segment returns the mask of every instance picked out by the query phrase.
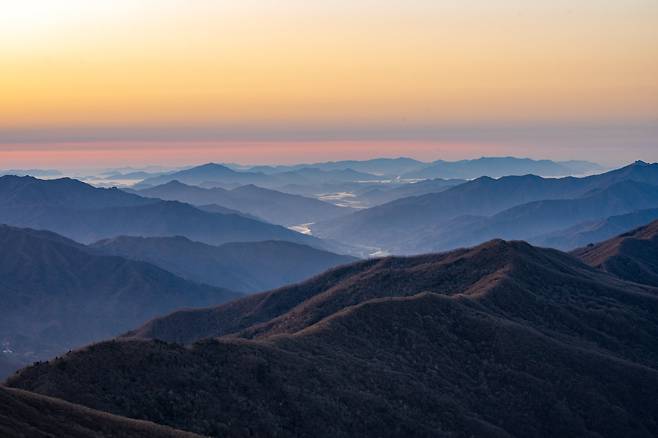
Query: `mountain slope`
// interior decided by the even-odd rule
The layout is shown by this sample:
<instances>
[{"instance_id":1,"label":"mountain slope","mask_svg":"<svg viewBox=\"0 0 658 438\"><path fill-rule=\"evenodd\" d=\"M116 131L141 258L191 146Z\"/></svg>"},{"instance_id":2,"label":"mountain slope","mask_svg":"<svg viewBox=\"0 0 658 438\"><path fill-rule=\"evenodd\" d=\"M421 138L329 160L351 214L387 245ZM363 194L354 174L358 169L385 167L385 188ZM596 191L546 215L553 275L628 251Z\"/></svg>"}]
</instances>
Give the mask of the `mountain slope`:
<instances>
[{"instance_id":1,"label":"mountain slope","mask_svg":"<svg viewBox=\"0 0 658 438\"><path fill-rule=\"evenodd\" d=\"M238 172L220 164L211 163L206 164L187 169L148 178L135 186L135 188L142 188L160 185L176 180L187 184L198 185L205 182L212 181L221 181L227 183L236 183L247 184L267 181L270 178L265 174L253 172Z\"/></svg>"},{"instance_id":2,"label":"mountain slope","mask_svg":"<svg viewBox=\"0 0 658 438\"><path fill-rule=\"evenodd\" d=\"M366 205L372 206L382 204L406 197L415 196L419 196L431 193L436 193L444 191L450 188L466 182L465 180L455 179L430 179L412 183L401 184L392 188L386 187L378 187L362 193L358 193L358 201Z\"/></svg>"},{"instance_id":3,"label":"mountain slope","mask_svg":"<svg viewBox=\"0 0 658 438\"><path fill-rule=\"evenodd\" d=\"M2 353L6 360L15 364L48 358L72 348L116 335L149 319L182 307L198 307L220 303L239 295L233 292L188 281L147 263L132 261L119 257L100 256L90 253L87 248L49 232L22 229L1 225L0 240L3 250L0 256L0 339L7 353Z\"/></svg>"},{"instance_id":4,"label":"mountain slope","mask_svg":"<svg viewBox=\"0 0 658 438\"><path fill-rule=\"evenodd\" d=\"M270 222L288 226L319 221L337 217L350 213L352 209L339 207L319 200L280 192L251 185L243 186L230 190L219 188L208 189L184 184L177 181L173 181L166 184L138 191L139 195L167 200L174 200L201 206L211 204L215 204L256 216Z\"/></svg>"},{"instance_id":5,"label":"mountain slope","mask_svg":"<svg viewBox=\"0 0 658 438\"><path fill-rule=\"evenodd\" d=\"M610 273L622 279L658 287L658 220L649 224L604 242L575 250L573 254L590 265Z\"/></svg>"},{"instance_id":6,"label":"mountain slope","mask_svg":"<svg viewBox=\"0 0 658 438\"><path fill-rule=\"evenodd\" d=\"M658 219L658 208L651 209L643 209L620 215L611 216L602 220L588 221L577 224L571 227L542 235L533 239L534 243L540 246L557 248L564 250L571 250L594 243L603 241L634 229L654 220Z\"/></svg>"},{"instance_id":7,"label":"mountain slope","mask_svg":"<svg viewBox=\"0 0 658 438\"><path fill-rule=\"evenodd\" d=\"M392 202L353 213L344 217L312 225L313 234L319 237L337 240L343 239L352 243L403 253L414 253L420 250L411 242L430 230L462 216L492 216L510 208L535 201L571 199L581 197L595 190L603 190L617 183L629 181L658 186L658 164L636 163L604 174L581 178L542 178L534 175L504 177L496 180L485 177L451 188L442 192L400 199Z\"/></svg>"},{"instance_id":8,"label":"mountain slope","mask_svg":"<svg viewBox=\"0 0 658 438\"><path fill-rule=\"evenodd\" d=\"M146 261L188 279L241 292L253 292L271 289L302 280L337 265L349 263L357 260L351 257L339 255L290 242L274 241L229 243L218 246L211 246L181 237L147 238L123 236L98 242L90 246L103 254L122 256L130 259Z\"/></svg>"},{"instance_id":9,"label":"mountain slope","mask_svg":"<svg viewBox=\"0 0 658 438\"><path fill-rule=\"evenodd\" d=\"M8 384L137 418L152 419L183 429L214 435L347 436L652 436L658 433L658 407L653 402L658 386L658 290L619 280L558 251L535 248L521 242L492 241L479 247L438 255L370 260L335 269L303 283L209 309L176 313L152 322L124 339L94 345L56 360L25 369ZM153 338L183 342L206 339L187 346L148 339Z\"/></svg>"},{"instance_id":10,"label":"mountain slope","mask_svg":"<svg viewBox=\"0 0 658 438\"><path fill-rule=\"evenodd\" d=\"M20 390L0 387L0 435L4 437L19 437L42 438L52 437L85 438L123 437L128 438L193 438L199 436L191 433L179 431L152 423L124 418L76 405L60 400Z\"/></svg>"},{"instance_id":11,"label":"mountain slope","mask_svg":"<svg viewBox=\"0 0 658 438\"><path fill-rule=\"evenodd\" d=\"M522 204L486 218L456 221L444 224L435 230L430 229L409 242L417 249L423 251L435 251L473 245L493 238L512 239L520 239L536 243L536 237L587 221L595 220L650 207L658 206L658 186L649 185L632 181L622 181L605 188L592 191L581 197L573 199L545 200Z\"/></svg>"},{"instance_id":12,"label":"mountain slope","mask_svg":"<svg viewBox=\"0 0 658 438\"><path fill-rule=\"evenodd\" d=\"M0 182L0 222L16 226L50 230L75 240L86 243L122 235L158 236L181 235L194 240L215 244L237 241L285 240L322 247L324 243L310 236L305 236L285 228L237 215L206 212L184 203L149 199L115 189L96 188L75 180L43 180L27 177L1 177Z\"/></svg>"}]
</instances>

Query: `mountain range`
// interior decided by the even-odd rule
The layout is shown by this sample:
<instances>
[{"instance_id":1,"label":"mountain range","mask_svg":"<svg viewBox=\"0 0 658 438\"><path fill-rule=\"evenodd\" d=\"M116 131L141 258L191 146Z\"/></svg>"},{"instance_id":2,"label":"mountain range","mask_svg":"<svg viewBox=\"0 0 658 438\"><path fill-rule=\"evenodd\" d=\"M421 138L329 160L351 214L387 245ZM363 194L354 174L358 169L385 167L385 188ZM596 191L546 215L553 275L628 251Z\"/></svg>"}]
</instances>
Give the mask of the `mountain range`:
<instances>
[{"instance_id":1,"label":"mountain range","mask_svg":"<svg viewBox=\"0 0 658 438\"><path fill-rule=\"evenodd\" d=\"M5 176L0 178L0 222L16 226L49 230L83 243L89 243L102 239L124 235L145 236L166 236L179 235L210 244L219 244L240 241L284 240L324 248L331 246L315 238L292 231L284 227L263 222L242 215L217 213L205 211L185 203L146 198L114 188L110 189L97 188L73 179L42 180L30 177Z\"/></svg>"},{"instance_id":2,"label":"mountain range","mask_svg":"<svg viewBox=\"0 0 658 438\"><path fill-rule=\"evenodd\" d=\"M441 254L373 259L335 268L304 282L206 309L179 311L154 320L116 340L99 343L26 369L8 380L8 385L133 418L143 419L210 436L566 436L655 436L658 432L658 406L653 402L658 388L658 289L638 282L629 282L560 251L534 247L524 242L495 240L474 247ZM647 241L655 229L637 234Z\"/></svg>"},{"instance_id":3,"label":"mountain range","mask_svg":"<svg viewBox=\"0 0 658 438\"><path fill-rule=\"evenodd\" d=\"M573 199L544 200L527 203L508 209L489 217L481 218L469 218L465 221L457 220L418 235L415 246L418 251L428 250L433 251L471 245L494 238L513 239L523 239L532 243L543 242L543 235L562 230L573 225L658 205L658 187L632 181L622 181L602 189L593 190L581 197ZM429 233L432 240L426 239Z\"/></svg>"},{"instance_id":4,"label":"mountain range","mask_svg":"<svg viewBox=\"0 0 658 438\"><path fill-rule=\"evenodd\" d=\"M560 229L567 229L585 221L602 220L609 216L629 213L658 206L654 199L658 192L658 165L638 162L617 170L582 178L544 178L533 175L503 177L498 179L483 177L436 193L404 198L335 219L313 224L311 228L314 235L322 238L341 239L368 247L382 248L390 252L405 254L448 249L484 241L492 237L503 237L519 239L531 239Z\"/></svg>"},{"instance_id":5,"label":"mountain range","mask_svg":"<svg viewBox=\"0 0 658 438\"><path fill-rule=\"evenodd\" d=\"M611 216L601 220L586 221L561 230L536 237L532 240L538 245L556 248L566 250L577 248L593 243L603 241L658 219L658 208L652 208L650 209L643 209L624 214Z\"/></svg>"},{"instance_id":6,"label":"mountain range","mask_svg":"<svg viewBox=\"0 0 658 438\"><path fill-rule=\"evenodd\" d=\"M219 187L210 189L187 185L175 180L163 185L137 191L140 196L185 202L198 206L212 204L246 213L272 223L288 226L316 222L322 220L332 219L349 213L355 210L348 208L343 208L315 199L292 194L284 193L251 185L241 186L230 191Z\"/></svg>"},{"instance_id":7,"label":"mountain range","mask_svg":"<svg viewBox=\"0 0 658 438\"><path fill-rule=\"evenodd\" d=\"M402 178L418 178L422 179L441 178L473 179L483 176L498 178L503 176L533 174L540 176L552 177L578 175L603 171L601 166L585 161L575 161L557 162L549 160L536 160L512 157L483 157L478 159L455 161L448 161L438 160L420 168L403 173Z\"/></svg>"},{"instance_id":8,"label":"mountain range","mask_svg":"<svg viewBox=\"0 0 658 438\"><path fill-rule=\"evenodd\" d=\"M367 160L351 160L276 166L239 166L236 170L274 174L293 171L305 168L314 168L327 171L349 169L360 172L386 177L419 178L423 179L444 178L471 179L483 176L497 177L512 175L522 175L531 173L543 176L563 176L584 174L603 171L602 166L586 161L567 161L535 160L526 158L508 157L482 157L477 159L453 161L438 160L428 163L404 157L398 158L379 158Z\"/></svg>"},{"instance_id":9,"label":"mountain range","mask_svg":"<svg viewBox=\"0 0 658 438\"><path fill-rule=\"evenodd\" d=\"M253 292L271 289L300 281L338 265L345 264L355 261L353 257L340 255L303 245L284 241L240 242L227 243L220 246L214 246L192 241L183 237L154 237L150 238L122 236L97 242L89 246L101 254L121 256L129 259L146 261L187 279L240 292Z\"/></svg>"},{"instance_id":10,"label":"mountain range","mask_svg":"<svg viewBox=\"0 0 658 438\"><path fill-rule=\"evenodd\" d=\"M1 342L0 365L4 373L17 369L20 365L52 357L73 348L114 336L154 317L182 307L201 307L236 298L239 294L223 289L185 280L148 263L129 260L121 257L97 255L82 245L53 233L0 225L0 240L3 250L0 256L0 329Z\"/></svg>"},{"instance_id":11,"label":"mountain range","mask_svg":"<svg viewBox=\"0 0 658 438\"><path fill-rule=\"evenodd\" d=\"M244 171L238 171L217 163L209 163L199 166L171 173L148 178L135 185L135 190L165 184L173 180L192 185L201 185L207 187L228 187L232 185L256 185L267 188L274 188L288 184L320 184L344 182L375 181L380 177L350 169L332 170L323 170L315 168L302 168L274 174L267 174L262 172Z\"/></svg>"}]
</instances>

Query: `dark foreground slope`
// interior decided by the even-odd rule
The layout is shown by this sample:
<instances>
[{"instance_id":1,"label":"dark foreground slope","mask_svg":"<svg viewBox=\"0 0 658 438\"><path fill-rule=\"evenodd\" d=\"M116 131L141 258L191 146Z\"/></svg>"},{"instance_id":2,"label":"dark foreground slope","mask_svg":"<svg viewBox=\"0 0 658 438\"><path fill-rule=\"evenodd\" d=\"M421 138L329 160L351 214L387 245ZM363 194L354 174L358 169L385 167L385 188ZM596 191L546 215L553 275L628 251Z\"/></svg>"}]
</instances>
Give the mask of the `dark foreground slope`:
<instances>
[{"instance_id":1,"label":"dark foreground slope","mask_svg":"<svg viewBox=\"0 0 658 438\"><path fill-rule=\"evenodd\" d=\"M188 281L147 263L128 260L124 258L94 255L84 246L53 233L0 225L0 315L0 371L10 369L12 365L44 359L91 342L115 336L156 316L184 307L198 307L221 303L239 295L229 291Z\"/></svg>"},{"instance_id":2,"label":"dark foreground slope","mask_svg":"<svg viewBox=\"0 0 658 438\"><path fill-rule=\"evenodd\" d=\"M579 436L655 436L658 432L658 405L654 404L658 383L658 290L622 281L557 251L538 249L521 242L493 241L475 248L441 255L372 260L335 269L304 283L247 298L213 309L179 312L152 322L123 339L98 344L22 371L9 384L129 417L147 419L191 431L217 436ZM187 342L219 335L187 346L148 338Z\"/></svg>"},{"instance_id":3,"label":"dark foreground slope","mask_svg":"<svg viewBox=\"0 0 658 438\"><path fill-rule=\"evenodd\" d=\"M21 437L40 438L64 437L71 438L97 438L112 437L135 438L193 438L199 435L180 431L148 422L128 419L97 411L63 401L15 389L0 387L0 436L7 438Z\"/></svg>"},{"instance_id":4,"label":"dark foreground slope","mask_svg":"<svg viewBox=\"0 0 658 438\"><path fill-rule=\"evenodd\" d=\"M591 245L574 251L573 254L592 266L596 267L623 279L658 287L658 220L649 224L604 242L595 245Z\"/></svg>"},{"instance_id":5,"label":"dark foreground slope","mask_svg":"<svg viewBox=\"0 0 658 438\"><path fill-rule=\"evenodd\" d=\"M357 260L352 257L341 255L286 241L245 242L228 243L218 246L214 246L192 241L183 237L173 237L147 238L122 236L117 238L100 241L92 245L92 248L104 254L122 256L130 259L146 261L188 279L240 292L253 292L267 290L300 281L338 265L349 263Z\"/></svg>"}]
</instances>

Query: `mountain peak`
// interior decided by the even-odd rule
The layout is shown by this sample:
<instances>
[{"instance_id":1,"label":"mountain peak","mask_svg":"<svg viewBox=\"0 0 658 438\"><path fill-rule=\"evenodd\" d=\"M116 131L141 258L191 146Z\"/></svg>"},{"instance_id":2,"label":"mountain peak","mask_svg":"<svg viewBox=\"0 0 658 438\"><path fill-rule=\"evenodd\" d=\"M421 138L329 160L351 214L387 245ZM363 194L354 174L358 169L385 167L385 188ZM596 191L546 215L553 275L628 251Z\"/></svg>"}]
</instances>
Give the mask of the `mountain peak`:
<instances>
[{"instance_id":1,"label":"mountain peak","mask_svg":"<svg viewBox=\"0 0 658 438\"><path fill-rule=\"evenodd\" d=\"M177 179L174 179L160 186L161 187L170 187L168 188L175 187L189 187L189 185L183 183Z\"/></svg>"}]
</instances>

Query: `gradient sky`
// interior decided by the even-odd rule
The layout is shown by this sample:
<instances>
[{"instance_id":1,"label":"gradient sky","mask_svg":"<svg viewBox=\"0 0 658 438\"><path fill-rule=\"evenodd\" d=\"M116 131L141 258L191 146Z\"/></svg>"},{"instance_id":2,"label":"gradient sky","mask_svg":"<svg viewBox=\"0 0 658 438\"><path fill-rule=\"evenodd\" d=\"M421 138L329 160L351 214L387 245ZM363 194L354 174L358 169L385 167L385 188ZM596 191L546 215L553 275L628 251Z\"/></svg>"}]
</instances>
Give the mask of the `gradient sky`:
<instances>
[{"instance_id":1,"label":"gradient sky","mask_svg":"<svg viewBox=\"0 0 658 438\"><path fill-rule=\"evenodd\" d=\"M658 0L523 1L519 0L239 0L22 0L0 2L0 168L17 167L145 164L190 164L198 161L289 162L402 154L427 159L509 154L553 158L587 158L612 164L637 159L658 160Z\"/></svg>"}]
</instances>

